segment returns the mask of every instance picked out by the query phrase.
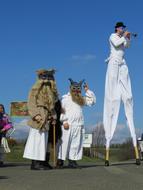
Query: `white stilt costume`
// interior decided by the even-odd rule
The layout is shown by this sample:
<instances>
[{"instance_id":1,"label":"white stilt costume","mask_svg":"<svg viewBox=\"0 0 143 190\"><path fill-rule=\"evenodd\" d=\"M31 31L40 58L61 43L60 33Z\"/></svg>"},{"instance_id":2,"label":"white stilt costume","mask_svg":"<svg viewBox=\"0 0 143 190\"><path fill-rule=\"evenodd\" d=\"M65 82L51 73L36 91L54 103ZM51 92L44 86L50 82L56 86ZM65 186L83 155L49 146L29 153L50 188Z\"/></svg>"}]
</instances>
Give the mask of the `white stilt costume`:
<instances>
[{"instance_id":1,"label":"white stilt costume","mask_svg":"<svg viewBox=\"0 0 143 190\"><path fill-rule=\"evenodd\" d=\"M78 160L82 159L82 155L83 145L82 147L83 139L83 133L84 123L84 119L82 111L82 107L83 106L79 105L73 101L71 96L69 92L68 94L64 95L62 99L62 106L65 111L61 116L61 120L64 124L66 121L69 125L69 129L67 131L62 125L62 142L59 148L59 150L58 159L65 160L66 160L66 158L70 160ZM85 105L89 106L93 105L96 101L96 100L95 96L93 92L89 90L87 90L85 98Z\"/></svg>"},{"instance_id":2,"label":"white stilt costume","mask_svg":"<svg viewBox=\"0 0 143 190\"><path fill-rule=\"evenodd\" d=\"M109 58L107 59L108 65L106 76L105 89L104 108L103 119L105 131L106 143L106 150L108 150L110 145L110 142L114 134L117 123L121 101L123 102L128 126L130 130L131 136L133 140L133 144L135 148L137 145L136 137L133 118L133 100L131 86L130 78L127 65L126 66L126 62L124 58L124 52L125 48L129 47L130 41L129 39L124 37L124 36L120 37L117 33L113 33L110 37L109 42L110 42L111 52Z\"/></svg>"}]
</instances>

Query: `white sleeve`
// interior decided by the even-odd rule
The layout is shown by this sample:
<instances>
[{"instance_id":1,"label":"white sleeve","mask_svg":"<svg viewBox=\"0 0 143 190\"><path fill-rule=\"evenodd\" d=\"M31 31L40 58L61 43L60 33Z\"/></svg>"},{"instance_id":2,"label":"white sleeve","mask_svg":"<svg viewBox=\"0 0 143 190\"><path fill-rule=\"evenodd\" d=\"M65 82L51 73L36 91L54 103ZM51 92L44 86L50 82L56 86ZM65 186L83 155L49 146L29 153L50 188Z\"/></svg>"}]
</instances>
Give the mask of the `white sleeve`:
<instances>
[{"instance_id":1,"label":"white sleeve","mask_svg":"<svg viewBox=\"0 0 143 190\"><path fill-rule=\"evenodd\" d=\"M66 123L68 121L68 117L67 119L65 108L66 110L66 103L65 99L62 99L61 104L62 104L62 108L64 112L64 114L63 112L60 116L60 120L62 123Z\"/></svg>"},{"instance_id":2,"label":"white sleeve","mask_svg":"<svg viewBox=\"0 0 143 190\"><path fill-rule=\"evenodd\" d=\"M124 42L124 47L127 48L129 48L130 44L130 40L128 38L124 38L127 40Z\"/></svg>"},{"instance_id":3,"label":"white sleeve","mask_svg":"<svg viewBox=\"0 0 143 190\"><path fill-rule=\"evenodd\" d=\"M88 89L88 91L87 89L85 96L86 94L85 99L85 105L90 106L94 105L96 102L96 97L93 91L92 91Z\"/></svg>"},{"instance_id":4,"label":"white sleeve","mask_svg":"<svg viewBox=\"0 0 143 190\"><path fill-rule=\"evenodd\" d=\"M110 36L110 42L115 46L113 47L117 47L116 48L122 45L123 43L123 46L125 42L126 44L126 39L123 35L121 38L117 36L113 35Z\"/></svg>"}]
</instances>

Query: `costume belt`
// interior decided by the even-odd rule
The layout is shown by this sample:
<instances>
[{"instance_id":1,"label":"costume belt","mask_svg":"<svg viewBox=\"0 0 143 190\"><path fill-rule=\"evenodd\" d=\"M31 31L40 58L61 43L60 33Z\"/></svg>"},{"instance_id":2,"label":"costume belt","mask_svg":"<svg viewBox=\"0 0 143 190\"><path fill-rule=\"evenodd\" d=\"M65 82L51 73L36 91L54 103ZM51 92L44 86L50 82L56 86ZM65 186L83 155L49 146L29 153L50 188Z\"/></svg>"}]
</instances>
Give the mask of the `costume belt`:
<instances>
[{"instance_id":1,"label":"costume belt","mask_svg":"<svg viewBox=\"0 0 143 190\"><path fill-rule=\"evenodd\" d=\"M106 59L105 60L106 63L108 64L111 59L115 60L119 62L119 66L120 65L125 63L125 61L124 57L117 56L115 55L116 56L112 55L110 56Z\"/></svg>"},{"instance_id":2,"label":"costume belt","mask_svg":"<svg viewBox=\"0 0 143 190\"><path fill-rule=\"evenodd\" d=\"M48 108L46 106L42 105L37 105L37 107L41 107L45 109L49 112Z\"/></svg>"}]
</instances>

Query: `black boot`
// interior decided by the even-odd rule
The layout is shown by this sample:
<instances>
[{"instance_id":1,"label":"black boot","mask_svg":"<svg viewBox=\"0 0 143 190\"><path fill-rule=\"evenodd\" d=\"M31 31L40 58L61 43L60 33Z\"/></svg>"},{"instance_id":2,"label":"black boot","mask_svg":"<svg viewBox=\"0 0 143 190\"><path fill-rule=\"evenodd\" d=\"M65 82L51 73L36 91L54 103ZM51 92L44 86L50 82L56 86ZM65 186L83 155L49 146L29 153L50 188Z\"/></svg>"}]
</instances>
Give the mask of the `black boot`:
<instances>
[{"instance_id":1,"label":"black boot","mask_svg":"<svg viewBox=\"0 0 143 190\"><path fill-rule=\"evenodd\" d=\"M141 163L140 159L136 159L136 165L141 165Z\"/></svg>"},{"instance_id":2,"label":"black boot","mask_svg":"<svg viewBox=\"0 0 143 190\"><path fill-rule=\"evenodd\" d=\"M32 160L31 166L31 170L40 170L41 169L39 163L40 162L36 160Z\"/></svg>"},{"instance_id":3,"label":"black boot","mask_svg":"<svg viewBox=\"0 0 143 190\"><path fill-rule=\"evenodd\" d=\"M75 160L68 160L69 162L68 167L71 168L76 169L77 168L81 168L77 163Z\"/></svg>"},{"instance_id":4,"label":"black boot","mask_svg":"<svg viewBox=\"0 0 143 190\"><path fill-rule=\"evenodd\" d=\"M109 160L105 160L105 166L109 166Z\"/></svg>"},{"instance_id":5,"label":"black boot","mask_svg":"<svg viewBox=\"0 0 143 190\"><path fill-rule=\"evenodd\" d=\"M0 161L0 167L4 167L4 165L3 161Z\"/></svg>"},{"instance_id":6,"label":"black boot","mask_svg":"<svg viewBox=\"0 0 143 190\"><path fill-rule=\"evenodd\" d=\"M58 169L62 169L64 165L64 160L58 159L56 165L57 170Z\"/></svg>"},{"instance_id":7,"label":"black boot","mask_svg":"<svg viewBox=\"0 0 143 190\"><path fill-rule=\"evenodd\" d=\"M46 155L46 160L44 161L43 162L44 169L49 170L50 170L54 168L49 164L50 156L50 152L47 152Z\"/></svg>"},{"instance_id":8,"label":"black boot","mask_svg":"<svg viewBox=\"0 0 143 190\"><path fill-rule=\"evenodd\" d=\"M82 167L78 165L76 161L74 159L73 163L74 161L74 166L79 169L83 168Z\"/></svg>"}]
</instances>

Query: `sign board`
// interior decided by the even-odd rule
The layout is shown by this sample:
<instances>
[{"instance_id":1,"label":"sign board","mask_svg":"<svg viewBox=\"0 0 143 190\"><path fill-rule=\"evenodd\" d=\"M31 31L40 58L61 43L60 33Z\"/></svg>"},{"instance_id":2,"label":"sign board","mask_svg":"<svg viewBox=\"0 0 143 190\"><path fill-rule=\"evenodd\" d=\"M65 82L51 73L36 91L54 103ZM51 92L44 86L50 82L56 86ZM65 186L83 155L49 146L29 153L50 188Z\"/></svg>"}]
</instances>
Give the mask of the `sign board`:
<instances>
[{"instance_id":1,"label":"sign board","mask_svg":"<svg viewBox=\"0 0 143 190\"><path fill-rule=\"evenodd\" d=\"M142 151L143 153L143 141L138 141L141 153Z\"/></svg>"},{"instance_id":2,"label":"sign board","mask_svg":"<svg viewBox=\"0 0 143 190\"><path fill-rule=\"evenodd\" d=\"M83 134L83 147L88 148L89 147L90 148L92 144L92 134Z\"/></svg>"},{"instance_id":3,"label":"sign board","mask_svg":"<svg viewBox=\"0 0 143 190\"><path fill-rule=\"evenodd\" d=\"M29 116L27 104L27 102L23 101L19 102L11 102L10 107L10 116L17 117L22 117Z\"/></svg>"}]
</instances>

